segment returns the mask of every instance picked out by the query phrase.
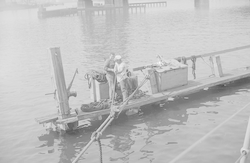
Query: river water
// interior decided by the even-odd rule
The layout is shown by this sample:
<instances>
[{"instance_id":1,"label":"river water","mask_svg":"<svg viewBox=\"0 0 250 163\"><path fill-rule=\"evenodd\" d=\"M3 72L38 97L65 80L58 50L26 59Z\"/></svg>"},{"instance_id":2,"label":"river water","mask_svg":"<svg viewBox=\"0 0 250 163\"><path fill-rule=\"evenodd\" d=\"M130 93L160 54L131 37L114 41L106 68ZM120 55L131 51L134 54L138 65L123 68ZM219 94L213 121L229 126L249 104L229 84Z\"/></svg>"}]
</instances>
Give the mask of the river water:
<instances>
[{"instance_id":1,"label":"river water","mask_svg":"<svg viewBox=\"0 0 250 163\"><path fill-rule=\"evenodd\" d=\"M71 89L78 91L78 97L70 99L70 107L75 108L90 100L90 93L84 75L91 69L101 69L105 58L112 52L122 55L131 68L156 62L156 56L161 55L165 58L196 55L242 46L250 44L250 0L210 0L210 5L208 9L194 8L194 0L168 0L168 7L152 8L147 8L145 13L129 14L119 14L111 16L74 16L37 19L37 9L0 12L0 116L0 132L0 163L34 162L39 163L55 162L67 163L72 161L86 144L95 128L81 129L63 136L53 131L47 131L43 126L36 123L34 118L56 113L56 104L52 96L44 96L54 90L51 81L49 47L60 47L63 61L66 83L69 83L76 68L80 71ZM224 87L216 87L188 96L188 100L181 98L167 104L162 107L145 106L141 115L122 116L105 131L102 138L103 158L104 162L123 163L162 163L169 162L229 117L248 104L250 100L250 80L247 79ZM242 145L250 111L250 106L246 106L242 111L205 139L177 161L182 163L235 162L239 156ZM221 57L224 71L249 65L250 57L250 50L242 50ZM99 148L95 142L79 162L99 162ZM211 74L207 58L197 60L197 78L207 77ZM188 68L191 70L191 63Z\"/></svg>"}]
</instances>

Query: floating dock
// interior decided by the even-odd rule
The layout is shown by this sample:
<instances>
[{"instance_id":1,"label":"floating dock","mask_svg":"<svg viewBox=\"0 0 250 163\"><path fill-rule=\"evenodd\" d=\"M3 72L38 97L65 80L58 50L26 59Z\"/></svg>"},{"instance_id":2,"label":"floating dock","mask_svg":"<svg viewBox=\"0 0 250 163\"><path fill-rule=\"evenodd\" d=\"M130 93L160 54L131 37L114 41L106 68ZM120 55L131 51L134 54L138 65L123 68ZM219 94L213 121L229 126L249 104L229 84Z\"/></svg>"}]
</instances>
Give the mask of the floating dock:
<instances>
[{"instance_id":1,"label":"floating dock","mask_svg":"<svg viewBox=\"0 0 250 163\"><path fill-rule=\"evenodd\" d=\"M197 80L188 80L186 85L170 89L166 91L161 92L152 94L148 94L140 98L129 101L127 105L125 106L124 111L134 108L139 108L145 105L159 103L167 102L171 98L173 98L188 95L205 89L211 87L215 86L222 85L242 79L250 77L250 66L237 69L227 72L223 72L222 66L220 60L220 54L226 54L227 52L231 52L240 50L250 48L250 44L246 46L244 46L225 50L196 56L197 59L207 57L211 57L215 59L216 70L218 75ZM61 125L66 126L70 124L75 124L77 128L78 122L90 121L98 119L101 116L110 114L110 109L105 109L107 110L102 110L90 112L79 112L77 115L75 111L71 111L69 115L62 117L58 116L58 114L50 115L35 119L40 124L48 123L52 123L56 125ZM143 66L145 67L134 68L134 71L142 69L148 66ZM186 60L190 60L194 57L187 57Z\"/></svg>"}]
</instances>

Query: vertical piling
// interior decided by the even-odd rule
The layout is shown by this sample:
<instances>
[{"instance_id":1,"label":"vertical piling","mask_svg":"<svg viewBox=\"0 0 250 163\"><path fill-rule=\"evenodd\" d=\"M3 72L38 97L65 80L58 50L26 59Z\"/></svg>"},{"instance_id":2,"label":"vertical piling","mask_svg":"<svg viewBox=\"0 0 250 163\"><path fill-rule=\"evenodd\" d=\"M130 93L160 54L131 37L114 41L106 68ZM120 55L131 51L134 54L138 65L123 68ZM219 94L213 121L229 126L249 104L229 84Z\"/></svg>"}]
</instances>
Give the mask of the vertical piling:
<instances>
[{"instance_id":1,"label":"vertical piling","mask_svg":"<svg viewBox=\"0 0 250 163\"><path fill-rule=\"evenodd\" d=\"M59 108L59 118L63 118L67 117L70 113L69 103L68 100L68 93L66 87L64 74L62 62L61 56L60 49L59 47L53 47L55 48L50 48L51 60L53 70L53 76L55 84L56 94L58 104Z\"/></svg>"},{"instance_id":2,"label":"vertical piling","mask_svg":"<svg viewBox=\"0 0 250 163\"><path fill-rule=\"evenodd\" d=\"M211 55L210 58L209 58L211 70L213 75L215 75L215 71L214 66L213 57Z\"/></svg>"},{"instance_id":3,"label":"vertical piling","mask_svg":"<svg viewBox=\"0 0 250 163\"><path fill-rule=\"evenodd\" d=\"M223 77L224 76L223 73L221 63L220 56L216 56L216 58L215 56L218 70L219 77Z\"/></svg>"}]
</instances>

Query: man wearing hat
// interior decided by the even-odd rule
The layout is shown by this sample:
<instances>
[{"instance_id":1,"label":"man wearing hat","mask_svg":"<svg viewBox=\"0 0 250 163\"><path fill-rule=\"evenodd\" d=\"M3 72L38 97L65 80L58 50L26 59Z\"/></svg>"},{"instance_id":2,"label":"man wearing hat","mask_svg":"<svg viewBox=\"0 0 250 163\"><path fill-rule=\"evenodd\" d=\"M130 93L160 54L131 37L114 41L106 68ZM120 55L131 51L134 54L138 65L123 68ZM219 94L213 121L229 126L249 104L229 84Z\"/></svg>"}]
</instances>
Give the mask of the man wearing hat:
<instances>
[{"instance_id":1,"label":"man wearing hat","mask_svg":"<svg viewBox=\"0 0 250 163\"><path fill-rule=\"evenodd\" d=\"M127 77L128 79L127 72L127 65L122 61L122 57L120 55L116 55L114 59L116 63L115 64L114 71L116 75L117 79L117 82L121 83L120 84L122 94L123 98L123 101L125 101L128 96L128 82Z\"/></svg>"}]
</instances>

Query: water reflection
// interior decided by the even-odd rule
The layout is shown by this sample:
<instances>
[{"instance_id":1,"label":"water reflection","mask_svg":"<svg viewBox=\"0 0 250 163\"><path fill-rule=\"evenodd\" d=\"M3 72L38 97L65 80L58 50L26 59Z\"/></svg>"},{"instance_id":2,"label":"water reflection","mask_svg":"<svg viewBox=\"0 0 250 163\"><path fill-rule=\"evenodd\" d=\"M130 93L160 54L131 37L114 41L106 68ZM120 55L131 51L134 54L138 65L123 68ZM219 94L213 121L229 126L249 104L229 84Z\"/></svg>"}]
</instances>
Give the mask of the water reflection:
<instances>
[{"instance_id":1,"label":"water reflection","mask_svg":"<svg viewBox=\"0 0 250 163\"><path fill-rule=\"evenodd\" d=\"M60 156L60 161L58 162L67 163L71 163L73 158L77 157L76 156L80 151L87 143L89 140L90 134L93 132L86 133L81 130L76 131L74 132L68 133L62 136L60 133L50 130L48 130L47 133L43 134L37 138L40 141L44 143L38 147L43 148L49 148L47 152L50 153L57 153L59 150Z\"/></svg>"},{"instance_id":2,"label":"water reflection","mask_svg":"<svg viewBox=\"0 0 250 163\"><path fill-rule=\"evenodd\" d=\"M250 78L247 79L241 80L226 86L219 86L187 96L189 98L178 98L173 102L169 102L163 107L153 106L145 106L142 110L143 114L139 115L127 116L123 113L118 120L115 120L112 124L103 134L102 139L103 150L110 151L109 154L103 157L109 157L109 160L116 162L122 161L126 162L132 157L139 157L140 160L147 160L151 161L155 159L156 152L159 148L164 149L166 145L171 146L179 144L179 140L172 138L169 133L174 132L188 123L190 116L196 116L199 114L217 114L221 111L218 109L219 103L223 97L228 96L232 97L233 95L246 93L250 92L250 86L249 84ZM87 144L90 139L91 133L105 120L94 122L92 127L81 129L71 133L61 136L56 132L50 131L38 137L38 138L42 143L39 148L50 148L46 151L49 153L60 152L60 162L67 163L71 162L79 153L82 148ZM94 157L91 154L84 156L86 162L90 159ZM227 101L230 103L235 104L239 101L236 99L232 101ZM195 125L189 123L189 126ZM58 151L54 149L58 147Z\"/></svg>"},{"instance_id":3,"label":"water reflection","mask_svg":"<svg viewBox=\"0 0 250 163\"><path fill-rule=\"evenodd\" d=\"M121 13L115 14L108 13L104 15L100 16L96 16L92 14L87 14L80 17L79 18L82 25L83 36L82 41L85 48L85 54L86 62L93 62L93 58L96 58L97 65L103 62L104 58L107 58L109 53L112 52L122 55L127 58L127 52L129 47L128 38L128 32L127 30L129 22L129 14L125 12Z\"/></svg>"},{"instance_id":4,"label":"water reflection","mask_svg":"<svg viewBox=\"0 0 250 163\"><path fill-rule=\"evenodd\" d=\"M209 1L211 0L194 0L194 4L196 9L209 9Z\"/></svg>"},{"instance_id":5,"label":"water reflection","mask_svg":"<svg viewBox=\"0 0 250 163\"><path fill-rule=\"evenodd\" d=\"M59 139L59 135L55 132L51 130L49 131L45 134L43 134L40 136L38 138L39 141L43 142L43 144L39 146L42 147L46 147L44 146L49 147L53 147L56 139L57 140ZM50 153L49 150L48 153Z\"/></svg>"}]
</instances>

